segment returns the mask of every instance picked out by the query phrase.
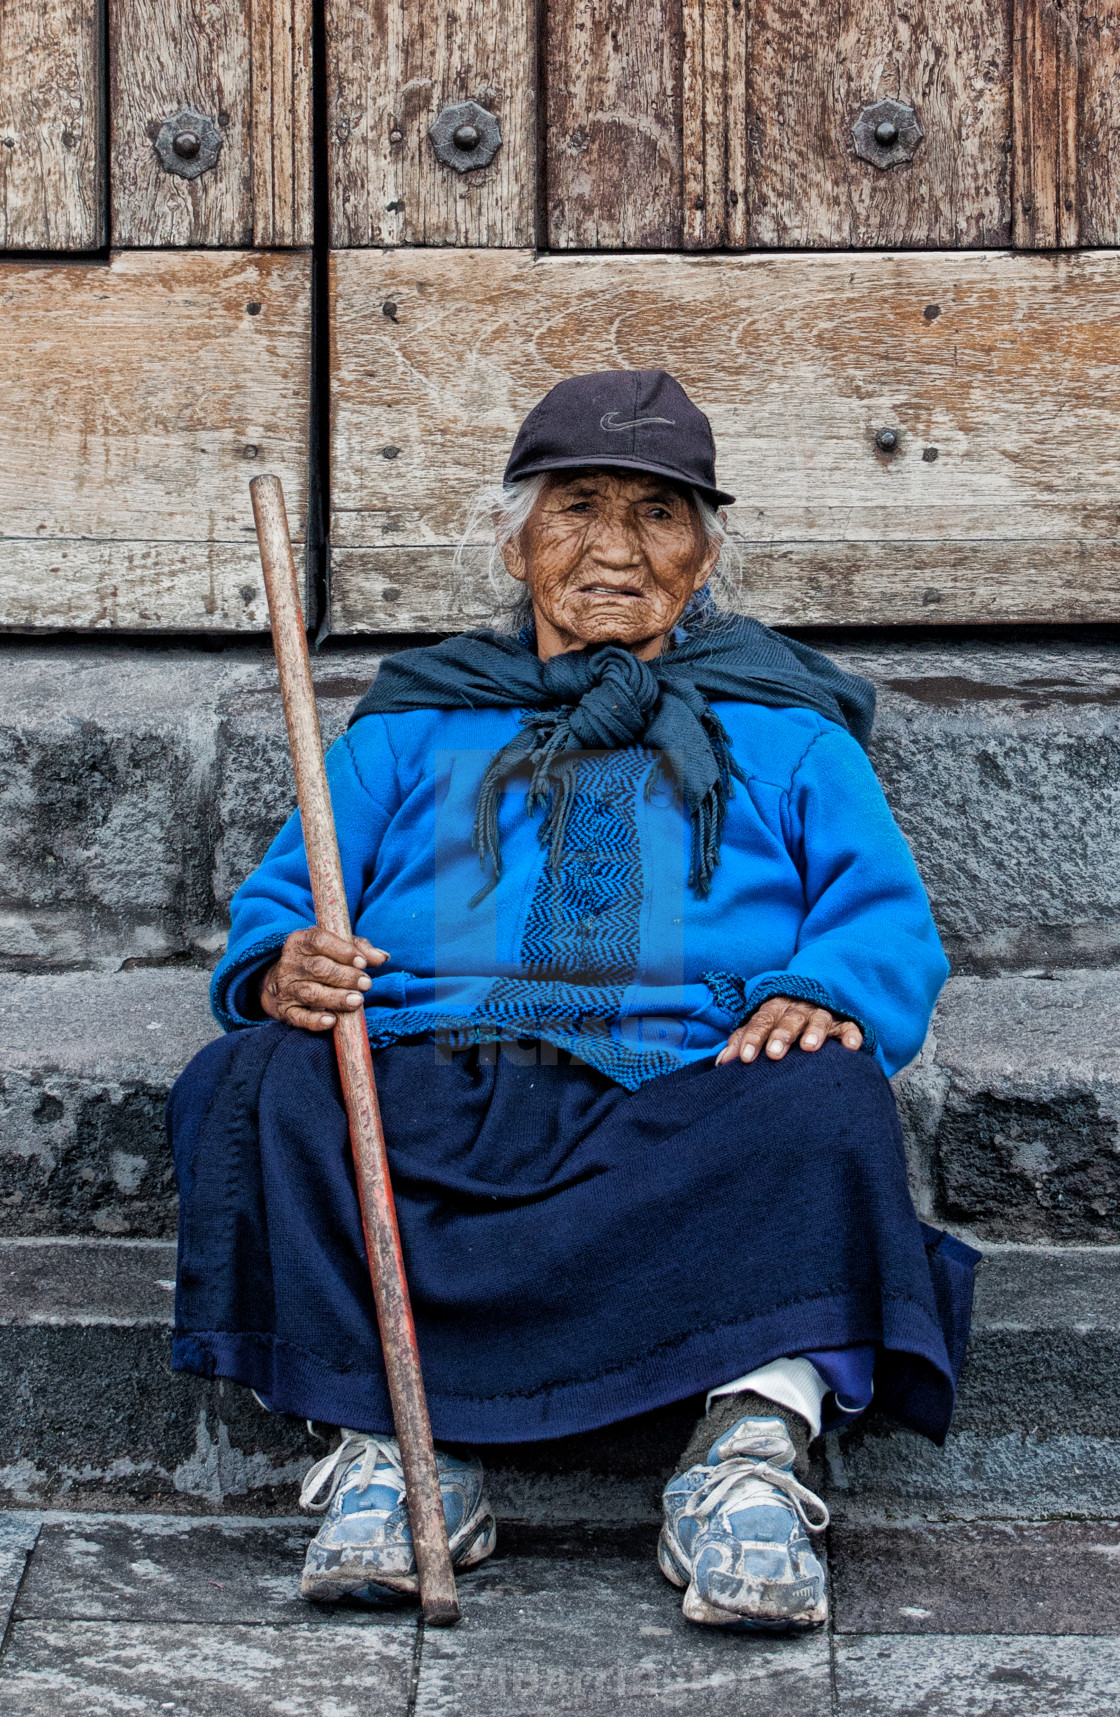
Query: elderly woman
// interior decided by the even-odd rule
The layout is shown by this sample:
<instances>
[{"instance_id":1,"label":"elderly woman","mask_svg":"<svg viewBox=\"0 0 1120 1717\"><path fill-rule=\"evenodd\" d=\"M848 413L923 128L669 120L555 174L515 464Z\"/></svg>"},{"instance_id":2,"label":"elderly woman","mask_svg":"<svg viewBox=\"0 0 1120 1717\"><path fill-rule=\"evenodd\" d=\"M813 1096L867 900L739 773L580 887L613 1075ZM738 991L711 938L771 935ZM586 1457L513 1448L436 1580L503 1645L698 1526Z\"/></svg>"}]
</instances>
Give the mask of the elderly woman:
<instances>
[{"instance_id":1,"label":"elderly woman","mask_svg":"<svg viewBox=\"0 0 1120 1717\"><path fill-rule=\"evenodd\" d=\"M888 1077L918 1053L946 968L920 879L866 757L873 692L807 647L715 607L706 590L724 539L709 422L664 371L579 376L554 388L523 424L509 461L496 527L501 556L531 605L519 635L482 631L390 657L327 759L355 939L346 943L316 930L299 819L294 815L233 901L230 947L213 978L213 1007L229 1033L198 1055L173 1091L170 1120L182 1198L175 1366L248 1384L268 1409L344 1427L336 1449L309 1472L301 1501L326 1512L302 1576L306 1597L379 1599L416 1591L403 1476L392 1427L330 1031L342 1010L366 1009L455 1564L465 1569L491 1553L496 1537L475 1447L581 1433L698 1394L707 1406L665 1492L659 1563L695 1623L792 1632L826 1620L825 1578L810 1541L828 1513L803 1482L808 1444L875 1401L898 1422L940 1442L948 1428L967 1333L975 1252L916 1221Z\"/></svg>"}]
</instances>

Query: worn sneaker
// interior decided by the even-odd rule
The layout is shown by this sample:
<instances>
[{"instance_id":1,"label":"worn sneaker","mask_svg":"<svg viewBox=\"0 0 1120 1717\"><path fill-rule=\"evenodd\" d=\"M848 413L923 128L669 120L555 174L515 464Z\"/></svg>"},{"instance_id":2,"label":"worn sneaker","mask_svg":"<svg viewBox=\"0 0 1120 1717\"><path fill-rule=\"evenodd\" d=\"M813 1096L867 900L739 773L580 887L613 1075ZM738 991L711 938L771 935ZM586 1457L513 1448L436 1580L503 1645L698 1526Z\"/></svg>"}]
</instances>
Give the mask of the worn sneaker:
<instances>
[{"instance_id":1,"label":"worn sneaker","mask_svg":"<svg viewBox=\"0 0 1120 1717\"><path fill-rule=\"evenodd\" d=\"M686 1589L682 1613L691 1621L744 1630L775 1632L799 1632L825 1623L828 1613L824 1571L805 1532L822 1532L830 1521L826 1505L792 1475L795 1450L782 1420L743 1417L709 1449L707 1465L696 1465L671 1480L663 1494L664 1519L657 1555L662 1572L675 1586Z\"/></svg>"},{"instance_id":2,"label":"worn sneaker","mask_svg":"<svg viewBox=\"0 0 1120 1717\"><path fill-rule=\"evenodd\" d=\"M351 1597L377 1604L418 1593L418 1578L406 1503L405 1481L397 1439L343 1429L341 1445L309 1470L301 1490L300 1505L311 1512L326 1512L326 1519L308 1548L301 1583L302 1596L319 1602ZM461 1569L473 1566L492 1553L496 1542L496 1525L483 1491L483 1469L477 1457L462 1459L435 1450L453 1565Z\"/></svg>"}]
</instances>

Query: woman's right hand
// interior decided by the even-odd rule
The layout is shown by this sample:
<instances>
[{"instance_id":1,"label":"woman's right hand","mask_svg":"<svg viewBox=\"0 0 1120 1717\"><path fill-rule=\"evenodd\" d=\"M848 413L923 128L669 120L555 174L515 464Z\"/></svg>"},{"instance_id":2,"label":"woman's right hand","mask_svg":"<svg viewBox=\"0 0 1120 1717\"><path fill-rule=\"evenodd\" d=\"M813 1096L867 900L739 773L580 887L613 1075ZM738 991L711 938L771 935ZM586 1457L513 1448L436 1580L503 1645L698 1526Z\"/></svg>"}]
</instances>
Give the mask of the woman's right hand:
<instances>
[{"instance_id":1,"label":"woman's right hand","mask_svg":"<svg viewBox=\"0 0 1120 1717\"><path fill-rule=\"evenodd\" d=\"M332 1029L339 1015L360 1008L371 983L364 968L383 965L390 955L361 937L342 939L314 926L290 933L279 958L267 969L261 983L260 1000L263 1011L270 1017L302 1029L320 1033Z\"/></svg>"}]
</instances>

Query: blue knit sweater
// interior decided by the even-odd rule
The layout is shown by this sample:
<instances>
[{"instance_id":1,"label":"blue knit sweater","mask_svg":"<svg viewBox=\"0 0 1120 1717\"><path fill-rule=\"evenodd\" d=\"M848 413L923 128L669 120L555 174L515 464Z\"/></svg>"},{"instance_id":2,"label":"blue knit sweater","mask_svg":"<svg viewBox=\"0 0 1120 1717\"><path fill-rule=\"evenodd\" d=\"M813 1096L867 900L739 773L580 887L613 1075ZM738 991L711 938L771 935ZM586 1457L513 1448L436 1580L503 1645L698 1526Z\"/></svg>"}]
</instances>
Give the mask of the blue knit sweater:
<instances>
[{"instance_id":1,"label":"blue knit sweater","mask_svg":"<svg viewBox=\"0 0 1120 1717\"><path fill-rule=\"evenodd\" d=\"M807 998L860 1022L868 1050L890 1075L918 1054L947 968L919 875L864 752L843 729L811 711L720 701L715 707L746 778L730 801L712 892L702 899L687 886L691 833L677 797L648 751L638 747L584 759L559 870L552 871L517 780L506 787L500 813L503 872L497 888L472 905L484 878L470 840L481 777L493 754L519 731L517 712L490 710L417 711L364 717L330 749L327 761L346 888L355 931L391 953L365 998L373 1046L432 1031L460 1044L503 1037L538 1039L573 1051L627 1088L712 1054L763 1000L778 993ZM227 1030L256 1023L252 982L292 931L315 921L298 813L233 899L231 939L211 985L214 1012Z\"/></svg>"}]
</instances>

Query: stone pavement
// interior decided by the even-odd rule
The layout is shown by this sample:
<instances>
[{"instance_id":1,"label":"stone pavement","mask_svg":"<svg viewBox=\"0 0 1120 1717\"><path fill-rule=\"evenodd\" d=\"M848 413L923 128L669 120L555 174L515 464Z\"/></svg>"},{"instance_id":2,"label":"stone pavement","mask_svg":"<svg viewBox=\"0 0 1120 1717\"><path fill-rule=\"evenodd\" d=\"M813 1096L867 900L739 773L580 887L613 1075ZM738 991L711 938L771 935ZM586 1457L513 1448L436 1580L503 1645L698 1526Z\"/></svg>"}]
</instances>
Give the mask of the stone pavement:
<instances>
[{"instance_id":1,"label":"stone pavement","mask_svg":"<svg viewBox=\"0 0 1120 1717\"><path fill-rule=\"evenodd\" d=\"M506 1527L497 1556L459 1582L465 1619L454 1631L423 1630L412 1607L386 1613L309 1607L298 1598L297 1575L312 1523L301 1519L9 1512L0 1517L0 1605L9 1617L0 1672L2 1717L110 1717L168 1712L177 1717L528 1717L683 1712L703 1717L1112 1717L1120 1706L1120 1525L1103 1522L859 1523L834 1528L829 1554L834 1614L832 1633L793 1641L723 1635L690 1626L653 1562L654 1528Z\"/></svg>"}]
</instances>

